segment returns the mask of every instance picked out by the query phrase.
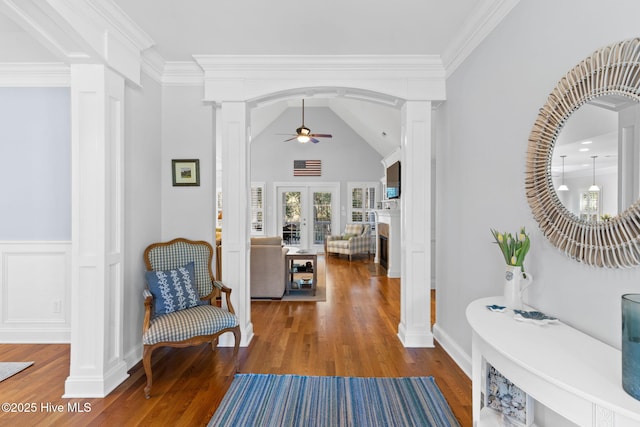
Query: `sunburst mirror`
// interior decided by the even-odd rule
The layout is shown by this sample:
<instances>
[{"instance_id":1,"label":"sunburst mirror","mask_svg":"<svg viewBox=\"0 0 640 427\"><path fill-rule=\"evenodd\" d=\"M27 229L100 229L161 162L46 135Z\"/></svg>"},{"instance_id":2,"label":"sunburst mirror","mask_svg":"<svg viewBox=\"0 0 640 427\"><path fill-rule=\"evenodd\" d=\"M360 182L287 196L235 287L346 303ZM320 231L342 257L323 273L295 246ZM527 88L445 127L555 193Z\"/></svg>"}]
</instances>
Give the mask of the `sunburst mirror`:
<instances>
[{"instance_id":1,"label":"sunburst mirror","mask_svg":"<svg viewBox=\"0 0 640 427\"><path fill-rule=\"evenodd\" d=\"M640 266L640 188L640 50L640 39L636 38L611 45L598 50L577 65L560 80L541 109L529 137L526 168L526 196L535 218L544 234L550 242L571 258L592 266L619 268ZM611 100L624 100L628 107L626 122L617 125L621 132L617 137L617 154L608 154L607 157L619 157L615 162L617 179L597 192L589 191L596 188L596 155L591 152L589 162L583 162L582 167L589 167L586 181L590 181L593 172L593 186L582 183L584 190L575 197L592 204L593 214L586 216L565 204L556 190L559 173L553 172L552 165L562 160L569 160L568 149L559 149L558 138L569 119L584 105L607 104ZM617 207L612 215L597 211L607 196L614 199ZM555 156L559 160L554 160L554 150L563 151ZM562 184L564 184L564 164L562 170ZM580 151L587 151L592 148L581 147Z\"/></svg>"}]
</instances>

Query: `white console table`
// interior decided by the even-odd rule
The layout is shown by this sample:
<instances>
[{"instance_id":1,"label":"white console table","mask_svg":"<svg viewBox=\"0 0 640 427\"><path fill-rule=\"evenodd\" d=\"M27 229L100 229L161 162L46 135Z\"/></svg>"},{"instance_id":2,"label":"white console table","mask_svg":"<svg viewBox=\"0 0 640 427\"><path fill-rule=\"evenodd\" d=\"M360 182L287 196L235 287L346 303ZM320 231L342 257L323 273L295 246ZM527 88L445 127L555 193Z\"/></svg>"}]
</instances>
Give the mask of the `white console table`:
<instances>
[{"instance_id":1,"label":"white console table","mask_svg":"<svg viewBox=\"0 0 640 427\"><path fill-rule=\"evenodd\" d=\"M561 322L548 324L543 326L515 320L511 310L500 313L490 311L485 306L494 304L503 305L503 297L492 297L474 301L467 307L466 315L473 332L472 341L472 397L474 425L480 425L481 396L483 364L487 361L507 378L540 403L580 426L607 427L611 426L622 427L640 426L640 402L623 391L621 380L621 352L610 346Z\"/></svg>"}]
</instances>

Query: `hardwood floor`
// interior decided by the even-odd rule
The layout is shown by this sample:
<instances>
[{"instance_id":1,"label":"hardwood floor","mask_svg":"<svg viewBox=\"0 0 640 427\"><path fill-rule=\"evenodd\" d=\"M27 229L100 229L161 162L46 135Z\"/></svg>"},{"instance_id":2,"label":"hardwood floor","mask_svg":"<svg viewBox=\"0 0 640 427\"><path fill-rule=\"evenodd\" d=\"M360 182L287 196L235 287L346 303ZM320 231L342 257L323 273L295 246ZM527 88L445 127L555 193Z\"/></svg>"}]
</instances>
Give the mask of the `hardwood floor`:
<instances>
[{"instance_id":1,"label":"hardwood floor","mask_svg":"<svg viewBox=\"0 0 640 427\"><path fill-rule=\"evenodd\" d=\"M398 338L400 279L388 279L371 260L359 257L350 262L343 257L330 256L326 262L327 301L318 303L301 302L262 301L252 303L252 319L255 335L249 347L241 349L241 372L248 373L355 376L433 376L462 426L471 426L471 381L439 346L429 349L408 349L403 347ZM23 413L0 412L0 425L148 425L205 426L223 397L233 378L232 349L220 348L214 353L208 345L183 349L159 349L153 355L154 379L151 399L145 400L143 391L145 376L140 362L131 369L129 378L104 399L63 399L64 382L69 373L69 345L11 345L0 345L0 361L35 361L34 366L0 383L0 402L15 403L14 409L22 409ZM75 406L85 412L71 412ZM24 414L24 408L35 410Z\"/></svg>"}]
</instances>

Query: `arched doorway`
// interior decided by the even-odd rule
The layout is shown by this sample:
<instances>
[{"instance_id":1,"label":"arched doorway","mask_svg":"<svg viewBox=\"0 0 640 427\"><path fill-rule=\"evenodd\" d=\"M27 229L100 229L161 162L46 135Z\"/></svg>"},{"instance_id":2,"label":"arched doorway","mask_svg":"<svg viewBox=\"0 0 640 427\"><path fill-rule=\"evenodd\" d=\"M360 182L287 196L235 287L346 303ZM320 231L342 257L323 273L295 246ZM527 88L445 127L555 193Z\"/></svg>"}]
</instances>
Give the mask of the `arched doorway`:
<instances>
[{"instance_id":1,"label":"arched doorway","mask_svg":"<svg viewBox=\"0 0 640 427\"><path fill-rule=\"evenodd\" d=\"M315 95L353 97L372 102L380 102L398 106L401 112L400 123L404 186L401 207L402 229L411 231L402 233L401 317L397 335L406 347L433 347L433 337L430 326L431 190L431 101L445 99L443 67L427 57L308 57L300 58L278 57L250 57L234 58L211 56L200 56L195 59L205 71L205 99L216 104L216 142L222 145L222 161L224 172L222 189L225 198L225 238L222 259L225 280L235 291L234 299L243 331L243 345L248 345L254 335L250 314L249 273L249 203L247 195L250 191L249 158L249 145L251 138L250 112L252 108L292 97L301 98L311 92Z\"/></svg>"}]
</instances>

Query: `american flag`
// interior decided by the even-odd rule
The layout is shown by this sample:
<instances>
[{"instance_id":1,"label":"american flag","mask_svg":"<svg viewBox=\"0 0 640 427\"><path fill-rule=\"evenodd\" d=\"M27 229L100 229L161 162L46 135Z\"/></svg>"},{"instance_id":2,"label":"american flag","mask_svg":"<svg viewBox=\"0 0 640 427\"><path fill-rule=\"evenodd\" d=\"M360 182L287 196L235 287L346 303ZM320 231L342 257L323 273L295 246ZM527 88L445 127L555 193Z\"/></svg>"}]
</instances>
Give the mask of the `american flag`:
<instances>
[{"instance_id":1,"label":"american flag","mask_svg":"<svg viewBox=\"0 0 640 427\"><path fill-rule=\"evenodd\" d=\"M293 169L293 176L321 176L321 160L294 160Z\"/></svg>"}]
</instances>

